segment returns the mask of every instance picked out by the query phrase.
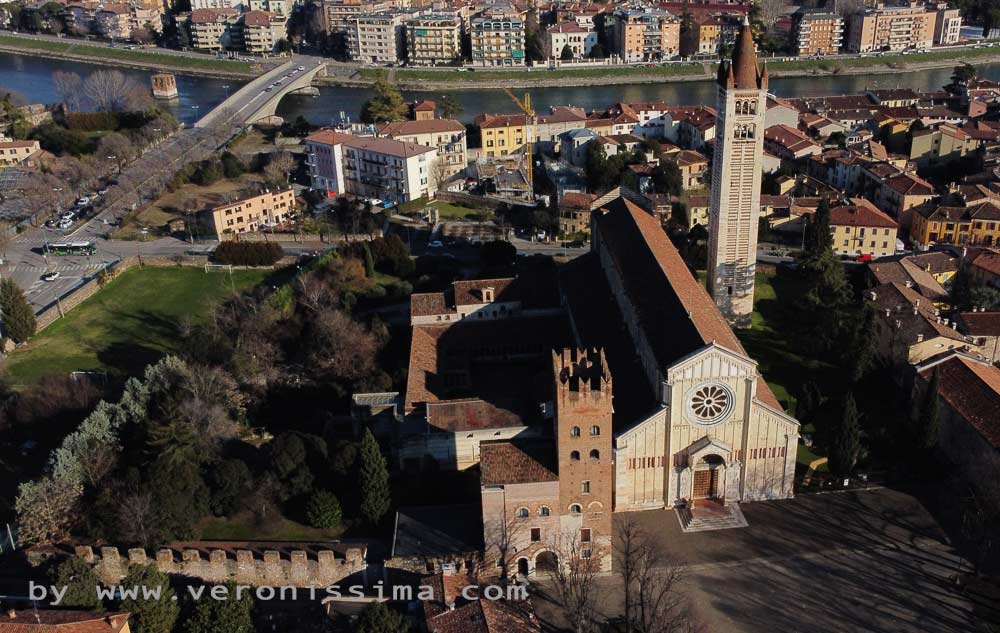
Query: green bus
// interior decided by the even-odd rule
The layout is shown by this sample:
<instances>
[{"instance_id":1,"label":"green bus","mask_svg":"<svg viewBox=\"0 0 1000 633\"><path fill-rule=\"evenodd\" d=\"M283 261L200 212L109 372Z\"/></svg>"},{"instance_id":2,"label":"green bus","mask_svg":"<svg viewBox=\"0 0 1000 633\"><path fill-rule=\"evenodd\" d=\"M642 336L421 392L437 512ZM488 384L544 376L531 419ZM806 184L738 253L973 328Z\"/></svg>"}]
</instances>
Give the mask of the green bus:
<instances>
[{"instance_id":1,"label":"green bus","mask_svg":"<svg viewBox=\"0 0 1000 633\"><path fill-rule=\"evenodd\" d=\"M44 248L45 255L94 255L96 252L96 248L93 242L87 242L82 241L78 242L59 242L47 243Z\"/></svg>"}]
</instances>

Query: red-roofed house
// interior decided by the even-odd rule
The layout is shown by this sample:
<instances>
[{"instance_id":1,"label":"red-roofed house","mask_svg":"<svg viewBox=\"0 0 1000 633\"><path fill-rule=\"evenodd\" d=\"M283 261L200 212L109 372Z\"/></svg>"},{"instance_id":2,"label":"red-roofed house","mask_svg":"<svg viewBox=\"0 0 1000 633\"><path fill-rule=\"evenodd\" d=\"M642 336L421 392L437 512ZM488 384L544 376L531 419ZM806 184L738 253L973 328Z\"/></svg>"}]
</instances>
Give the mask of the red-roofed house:
<instances>
[{"instance_id":1,"label":"red-roofed house","mask_svg":"<svg viewBox=\"0 0 1000 633\"><path fill-rule=\"evenodd\" d=\"M865 255L876 258L895 254L898 225L891 217L880 211L868 200L861 198L853 198L850 205L839 205L831 208L830 224L833 237L833 250L840 255L860 256Z\"/></svg>"},{"instance_id":2,"label":"red-roofed house","mask_svg":"<svg viewBox=\"0 0 1000 633\"><path fill-rule=\"evenodd\" d=\"M9 609L0 614L0 633L130 633L129 619L131 614L122 612L109 612L105 613L84 611L62 610L19 610Z\"/></svg>"}]
</instances>

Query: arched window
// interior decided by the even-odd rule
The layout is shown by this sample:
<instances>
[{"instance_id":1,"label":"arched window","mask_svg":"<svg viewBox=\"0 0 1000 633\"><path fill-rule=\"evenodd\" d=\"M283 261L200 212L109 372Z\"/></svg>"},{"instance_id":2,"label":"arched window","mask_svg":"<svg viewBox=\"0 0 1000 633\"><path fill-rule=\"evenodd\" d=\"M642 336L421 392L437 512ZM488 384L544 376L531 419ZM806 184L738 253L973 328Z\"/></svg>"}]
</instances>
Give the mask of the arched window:
<instances>
[{"instance_id":1,"label":"arched window","mask_svg":"<svg viewBox=\"0 0 1000 633\"><path fill-rule=\"evenodd\" d=\"M527 507L521 507L516 510L516 516L519 518L528 518L530 513Z\"/></svg>"},{"instance_id":2,"label":"arched window","mask_svg":"<svg viewBox=\"0 0 1000 633\"><path fill-rule=\"evenodd\" d=\"M590 435L593 436L599 436L601 433L600 426L596 425L591 426Z\"/></svg>"},{"instance_id":3,"label":"arched window","mask_svg":"<svg viewBox=\"0 0 1000 633\"><path fill-rule=\"evenodd\" d=\"M581 431L579 427L575 426L571 428L571 437L580 437L581 433Z\"/></svg>"},{"instance_id":4,"label":"arched window","mask_svg":"<svg viewBox=\"0 0 1000 633\"><path fill-rule=\"evenodd\" d=\"M580 452L575 450L570 453L570 457L571 461L580 461Z\"/></svg>"},{"instance_id":5,"label":"arched window","mask_svg":"<svg viewBox=\"0 0 1000 633\"><path fill-rule=\"evenodd\" d=\"M600 457L600 453L598 449L594 449L592 450L591 450L589 455L590 459L595 461L599 461Z\"/></svg>"},{"instance_id":6,"label":"arched window","mask_svg":"<svg viewBox=\"0 0 1000 633\"><path fill-rule=\"evenodd\" d=\"M547 517L550 516L551 512L550 513L550 508L546 506L541 506L539 509L539 515L543 517Z\"/></svg>"},{"instance_id":7,"label":"arched window","mask_svg":"<svg viewBox=\"0 0 1000 633\"><path fill-rule=\"evenodd\" d=\"M573 514L581 514L582 512L582 507L578 504L572 504L569 509L570 513Z\"/></svg>"}]
</instances>

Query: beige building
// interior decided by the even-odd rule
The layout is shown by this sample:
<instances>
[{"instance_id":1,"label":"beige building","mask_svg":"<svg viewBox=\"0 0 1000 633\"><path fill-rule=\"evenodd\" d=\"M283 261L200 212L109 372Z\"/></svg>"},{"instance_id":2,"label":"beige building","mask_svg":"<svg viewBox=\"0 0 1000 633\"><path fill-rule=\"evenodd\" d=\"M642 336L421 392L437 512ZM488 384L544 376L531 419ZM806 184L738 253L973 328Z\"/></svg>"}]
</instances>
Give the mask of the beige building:
<instances>
[{"instance_id":1,"label":"beige building","mask_svg":"<svg viewBox=\"0 0 1000 633\"><path fill-rule=\"evenodd\" d=\"M956 160L974 152L977 147L977 140L961 128L947 124L941 124L935 129L924 129L913 132L909 158L921 166L941 164Z\"/></svg>"},{"instance_id":2,"label":"beige building","mask_svg":"<svg viewBox=\"0 0 1000 633\"><path fill-rule=\"evenodd\" d=\"M348 31L348 48L351 59L360 62L380 64L397 64L404 60L406 46L404 24L409 15L395 12L383 12L363 15L354 18Z\"/></svg>"},{"instance_id":3,"label":"beige building","mask_svg":"<svg viewBox=\"0 0 1000 633\"><path fill-rule=\"evenodd\" d=\"M814 9L806 9L802 8L795 13L793 21L793 30L796 46L797 56L821 56L838 54L843 44L844 19L840 14Z\"/></svg>"},{"instance_id":4,"label":"beige building","mask_svg":"<svg viewBox=\"0 0 1000 633\"><path fill-rule=\"evenodd\" d=\"M95 30L100 36L114 40L125 40L131 36L131 23L129 6L122 4L106 4L95 13Z\"/></svg>"},{"instance_id":5,"label":"beige building","mask_svg":"<svg viewBox=\"0 0 1000 633\"><path fill-rule=\"evenodd\" d=\"M712 177L708 256L708 289L723 314L735 327L749 327L753 306L761 177L768 78L766 68L759 68L749 24L745 22L737 41L732 60L719 66L715 151Z\"/></svg>"},{"instance_id":6,"label":"beige building","mask_svg":"<svg viewBox=\"0 0 1000 633\"><path fill-rule=\"evenodd\" d=\"M248 11L242 15L239 26L241 48L248 53L262 55L273 53L276 49L278 42L286 37L286 25L288 20L287 16L265 11Z\"/></svg>"},{"instance_id":7,"label":"beige building","mask_svg":"<svg viewBox=\"0 0 1000 633\"><path fill-rule=\"evenodd\" d=\"M880 211L870 202L862 198L851 199L851 204L834 206L830 214L830 226L833 239L832 249L839 255L856 256L866 255L874 258L885 257L895 254L898 225L892 218Z\"/></svg>"},{"instance_id":8,"label":"beige building","mask_svg":"<svg viewBox=\"0 0 1000 633\"><path fill-rule=\"evenodd\" d=\"M613 36L615 51L625 62L654 61L675 58L680 53L680 20L666 10L647 8L643 9L624 9L614 12L614 32Z\"/></svg>"},{"instance_id":9,"label":"beige building","mask_svg":"<svg viewBox=\"0 0 1000 633\"><path fill-rule=\"evenodd\" d=\"M192 47L199 50L216 51L227 49L233 46L234 42L233 33L236 28L240 15L238 10L231 8L203 8L192 11L190 19L190 30Z\"/></svg>"},{"instance_id":10,"label":"beige building","mask_svg":"<svg viewBox=\"0 0 1000 633\"><path fill-rule=\"evenodd\" d=\"M937 45L947 45L959 43L960 38L962 23L961 11L957 8L949 8L947 3L937 4L934 33L934 43Z\"/></svg>"},{"instance_id":11,"label":"beige building","mask_svg":"<svg viewBox=\"0 0 1000 633\"><path fill-rule=\"evenodd\" d=\"M433 65L449 63L461 56L461 19L451 15L427 15L409 19L406 23L406 42L407 62L412 65Z\"/></svg>"},{"instance_id":12,"label":"beige building","mask_svg":"<svg viewBox=\"0 0 1000 633\"><path fill-rule=\"evenodd\" d=\"M222 240L244 233L251 233L286 222L295 210L295 198L293 190L291 188L281 191L265 192L256 196L241 199L231 203L213 208L210 213L217 240Z\"/></svg>"},{"instance_id":13,"label":"beige building","mask_svg":"<svg viewBox=\"0 0 1000 633\"><path fill-rule=\"evenodd\" d=\"M0 133L0 167L8 167L21 165L27 162L33 154L40 151L40 143L36 140L11 140Z\"/></svg>"},{"instance_id":14,"label":"beige building","mask_svg":"<svg viewBox=\"0 0 1000 633\"><path fill-rule=\"evenodd\" d=\"M471 47L472 63L477 66L523 66L525 62L525 28L523 16L512 8L491 10L471 20Z\"/></svg>"},{"instance_id":15,"label":"beige building","mask_svg":"<svg viewBox=\"0 0 1000 633\"><path fill-rule=\"evenodd\" d=\"M597 33L592 29L582 27L575 21L567 21L551 26L546 30L543 40L544 53L547 59L561 59L564 50L567 46L572 53L574 60L583 59L589 55L593 47L598 41Z\"/></svg>"},{"instance_id":16,"label":"beige building","mask_svg":"<svg viewBox=\"0 0 1000 633\"><path fill-rule=\"evenodd\" d=\"M437 167L441 172L431 176L445 180L458 173L463 172L468 164L466 133L465 125L453 119L431 119L395 122L386 124L378 130L379 135L397 140L424 146L437 148Z\"/></svg>"},{"instance_id":17,"label":"beige building","mask_svg":"<svg viewBox=\"0 0 1000 633\"><path fill-rule=\"evenodd\" d=\"M913 0L910 4L899 6L883 6L853 15L850 21L847 51L852 52L895 51L930 48L934 43L937 12L927 10L924 4Z\"/></svg>"}]
</instances>

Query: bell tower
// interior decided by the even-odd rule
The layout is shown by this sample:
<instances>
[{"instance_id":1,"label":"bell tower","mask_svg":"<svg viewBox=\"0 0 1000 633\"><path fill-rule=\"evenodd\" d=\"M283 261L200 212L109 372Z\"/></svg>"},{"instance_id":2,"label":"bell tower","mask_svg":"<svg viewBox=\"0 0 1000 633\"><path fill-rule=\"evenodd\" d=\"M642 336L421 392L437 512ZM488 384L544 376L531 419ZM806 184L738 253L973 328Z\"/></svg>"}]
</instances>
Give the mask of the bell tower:
<instances>
[{"instance_id":1,"label":"bell tower","mask_svg":"<svg viewBox=\"0 0 1000 633\"><path fill-rule=\"evenodd\" d=\"M582 558L599 558L602 568L610 569L614 480L612 445L612 381L603 351L599 349L566 349L553 354L556 411L555 430L557 441L561 537L571 542Z\"/></svg>"},{"instance_id":2,"label":"bell tower","mask_svg":"<svg viewBox=\"0 0 1000 633\"><path fill-rule=\"evenodd\" d=\"M768 78L766 67L759 68L749 23L745 20L736 41L732 60L719 65L717 107L718 115L709 210L708 291L724 315L733 327L749 328L753 309L754 283L760 202L761 172Z\"/></svg>"}]
</instances>

